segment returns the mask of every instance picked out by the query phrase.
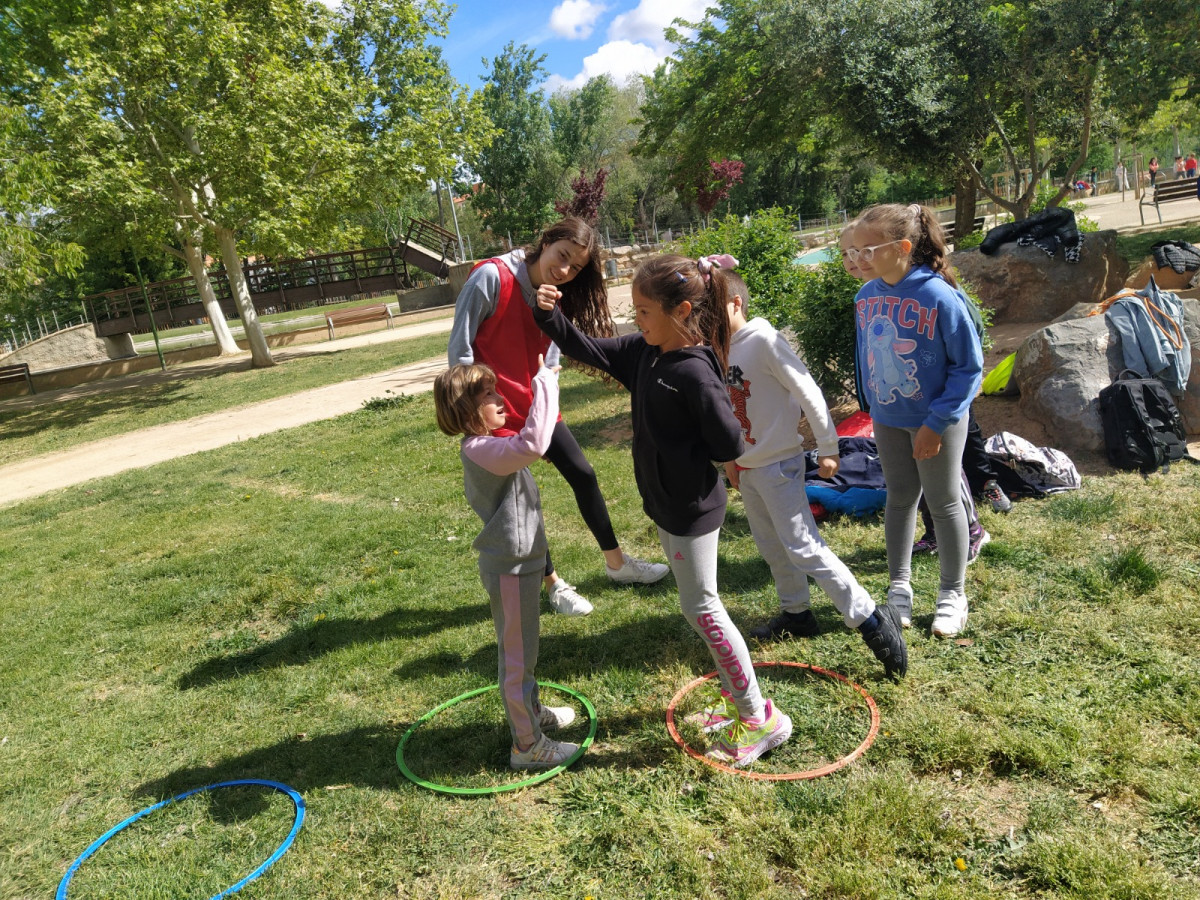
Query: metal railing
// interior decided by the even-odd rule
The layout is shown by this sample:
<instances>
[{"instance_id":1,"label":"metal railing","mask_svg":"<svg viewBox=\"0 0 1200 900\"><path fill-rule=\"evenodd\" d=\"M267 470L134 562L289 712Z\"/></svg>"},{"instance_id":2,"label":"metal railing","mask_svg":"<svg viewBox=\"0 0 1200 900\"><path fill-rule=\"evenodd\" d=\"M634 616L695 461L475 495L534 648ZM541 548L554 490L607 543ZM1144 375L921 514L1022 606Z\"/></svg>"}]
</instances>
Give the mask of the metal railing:
<instances>
[{"instance_id":1,"label":"metal railing","mask_svg":"<svg viewBox=\"0 0 1200 900\"><path fill-rule=\"evenodd\" d=\"M422 281L444 277L451 262L457 261L457 236L433 223L413 218L403 241L397 246L376 247L243 265L243 272L256 310L278 312L316 306L349 296L414 287ZM191 276L147 284L145 298L139 285L84 297L85 310L99 335L149 330L150 314L161 328L188 323L206 315L195 280ZM217 301L226 315L236 318L239 314L223 267L211 273L210 282Z\"/></svg>"},{"instance_id":2,"label":"metal railing","mask_svg":"<svg viewBox=\"0 0 1200 900\"><path fill-rule=\"evenodd\" d=\"M88 322L86 315L78 315L62 321L58 319L56 312L52 311L47 315L38 315L32 325L27 319L19 323L13 322L0 326L0 355L10 353L40 339L56 333Z\"/></svg>"}]
</instances>

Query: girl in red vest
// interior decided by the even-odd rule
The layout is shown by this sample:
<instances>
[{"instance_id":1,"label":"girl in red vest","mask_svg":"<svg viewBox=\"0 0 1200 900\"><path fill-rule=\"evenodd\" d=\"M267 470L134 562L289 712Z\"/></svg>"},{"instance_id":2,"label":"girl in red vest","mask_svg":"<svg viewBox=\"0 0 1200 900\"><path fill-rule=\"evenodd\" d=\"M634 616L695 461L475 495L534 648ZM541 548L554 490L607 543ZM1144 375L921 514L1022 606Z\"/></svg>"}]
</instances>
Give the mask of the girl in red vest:
<instances>
[{"instance_id":1,"label":"girl in red vest","mask_svg":"<svg viewBox=\"0 0 1200 900\"><path fill-rule=\"evenodd\" d=\"M506 426L496 435L517 434L523 426L532 398L531 383L543 355L547 366L558 365L559 351L534 323L532 314L539 286L552 285L563 292L563 313L581 330L603 337L613 333L595 231L585 221L571 217L548 228L531 250L518 249L476 265L458 297L448 349L449 365L482 363L490 366L497 376L497 390L505 400ZM665 565L636 559L623 552L616 538L595 473L566 424L559 418L545 458L559 470L573 490L581 514L604 554L608 576L618 583L652 583L662 579L670 569ZM593 606L557 574L548 553L544 581L552 607L566 615L587 615Z\"/></svg>"}]
</instances>

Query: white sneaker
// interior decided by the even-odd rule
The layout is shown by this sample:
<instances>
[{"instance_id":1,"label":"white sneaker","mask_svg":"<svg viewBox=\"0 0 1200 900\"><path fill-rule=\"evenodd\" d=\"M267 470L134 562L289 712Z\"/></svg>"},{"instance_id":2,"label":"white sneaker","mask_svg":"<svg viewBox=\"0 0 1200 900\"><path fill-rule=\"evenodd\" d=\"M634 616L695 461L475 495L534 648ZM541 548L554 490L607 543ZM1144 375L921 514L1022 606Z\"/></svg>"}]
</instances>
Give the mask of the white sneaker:
<instances>
[{"instance_id":1,"label":"white sneaker","mask_svg":"<svg viewBox=\"0 0 1200 900\"><path fill-rule=\"evenodd\" d=\"M911 627L913 593L910 585L892 585L887 591L887 605L898 611L900 624L904 628Z\"/></svg>"},{"instance_id":2,"label":"white sneaker","mask_svg":"<svg viewBox=\"0 0 1200 900\"><path fill-rule=\"evenodd\" d=\"M564 727L573 722L576 716L575 711L570 707L553 707L541 705L539 711L539 725L543 731L554 730Z\"/></svg>"},{"instance_id":3,"label":"white sneaker","mask_svg":"<svg viewBox=\"0 0 1200 900\"><path fill-rule=\"evenodd\" d=\"M573 756L579 749L579 744L567 742L557 742L543 735L528 749L522 752L514 748L510 750L510 766L514 769L549 769L561 765Z\"/></svg>"},{"instance_id":4,"label":"white sneaker","mask_svg":"<svg viewBox=\"0 0 1200 900\"><path fill-rule=\"evenodd\" d=\"M624 563L618 570L606 565L605 567L608 577L616 582L624 584L636 583L647 584L655 583L664 578L669 571L669 567L665 564L648 562L623 553Z\"/></svg>"},{"instance_id":5,"label":"white sneaker","mask_svg":"<svg viewBox=\"0 0 1200 900\"><path fill-rule=\"evenodd\" d=\"M551 605L558 613L568 616L586 616L594 610L591 603L576 592L575 588L561 578L548 589L548 598Z\"/></svg>"},{"instance_id":6,"label":"white sneaker","mask_svg":"<svg viewBox=\"0 0 1200 900\"><path fill-rule=\"evenodd\" d=\"M933 635L939 637L949 637L959 634L965 627L968 614L968 606L966 597L962 594L954 591L940 591L938 596L935 615L932 627Z\"/></svg>"}]
</instances>

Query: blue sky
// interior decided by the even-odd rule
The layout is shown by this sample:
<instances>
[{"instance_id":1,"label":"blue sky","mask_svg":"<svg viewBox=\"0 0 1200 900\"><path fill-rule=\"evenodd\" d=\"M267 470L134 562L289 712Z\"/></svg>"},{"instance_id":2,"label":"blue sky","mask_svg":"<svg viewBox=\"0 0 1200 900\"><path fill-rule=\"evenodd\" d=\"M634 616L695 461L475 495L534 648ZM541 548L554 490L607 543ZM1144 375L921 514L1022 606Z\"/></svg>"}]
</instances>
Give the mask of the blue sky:
<instances>
[{"instance_id":1,"label":"blue sky","mask_svg":"<svg viewBox=\"0 0 1200 900\"><path fill-rule=\"evenodd\" d=\"M495 58L509 41L530 46L546 56L543 66L550 75L544 86L549 93L561 88L579 87L591 77L606 72L620 85L634 74L648 74L673 49L663 39L663 31L675 17L697 22L710 0L527 0L519 4L501 4L491 0L459 0L449 24L449 37L444 44L444 55L456 79L474 90L480 88L484 67L481 60Z\"/></svg>"}]
</instances>

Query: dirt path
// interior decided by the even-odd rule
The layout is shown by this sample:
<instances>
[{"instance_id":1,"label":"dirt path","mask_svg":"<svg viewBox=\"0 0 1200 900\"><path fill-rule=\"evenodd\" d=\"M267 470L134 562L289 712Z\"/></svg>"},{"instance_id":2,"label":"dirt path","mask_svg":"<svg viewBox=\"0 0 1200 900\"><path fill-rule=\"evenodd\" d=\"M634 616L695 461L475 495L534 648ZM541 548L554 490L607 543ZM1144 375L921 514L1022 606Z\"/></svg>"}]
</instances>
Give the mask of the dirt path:
<instances>
[{"instance_id":1,"label":"dirt path","mask_svg":"<svg viewBox=\"0 0 1200 900\"><path fill-rule=\"evenodd\" d=\"M122 434L0 467L0 507L98 478L235 443L275 431L334 417L359 409L365 401L391 393L399 395L416 394L431 389L433 379L445 366L444 355L403 367L220 412ZM116 378L7 402L8 408L29 408L116 391L135 390L140 385L164 379L177 379L210 374L216 369L248 367L248 355L222 360L212 359L159 372ZM444 318L312 344L296 345L272 352L281 364L295 357L449 332L452 319ZM609 293L614 315L621 321L629 307L629 287L620 285Z\"/></svg>"}]
</instances>

